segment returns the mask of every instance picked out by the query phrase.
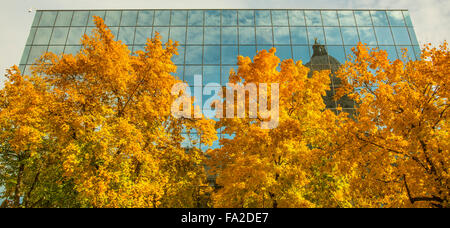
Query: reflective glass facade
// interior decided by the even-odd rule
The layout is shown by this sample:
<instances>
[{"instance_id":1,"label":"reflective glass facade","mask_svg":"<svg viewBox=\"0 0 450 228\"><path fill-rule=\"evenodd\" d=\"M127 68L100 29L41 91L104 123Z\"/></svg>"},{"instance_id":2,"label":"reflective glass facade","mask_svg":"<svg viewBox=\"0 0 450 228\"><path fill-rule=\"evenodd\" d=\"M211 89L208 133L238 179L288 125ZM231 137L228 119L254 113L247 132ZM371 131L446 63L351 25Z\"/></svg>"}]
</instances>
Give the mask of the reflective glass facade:
<instances>
[{"instance_id":1,"label":"reflective glass facade","mask_svg":"<svg viewBox=\"0 0 450 228\"><path fill-rule=\"evenodd\" d=\"M401 56L401 48L408 48L410 59L414 59L421 54L408 10L304 10L292 9L284 10L278 9L244 10L175 10L111 10L37 11L29 35L19 67L27 73L30 65L42 54L47 51L58 53L77 53L80 49L80 38L85 33L89 34L94 27L92 16L101 16L118 40L122 40L133 51L143 49L147 38L157 31L162 35L164 41L171 39L180 42L179 55L172 58L178 69L177 76L193 86L193 75L198 74L203 75L203 83L215 82L224 85L228 82L228 75L231 68L236 68L236 57L240 55L253 57L258 50L276 47L278 56L282 59L292 58L296 61L301 60L313 69L335 68L345 62L346 56L352 53L350 49L360 41L372 47L378 47L387 51L391 60ZM324 47L328 55L316 59L312 58L315 40ZM332 89L329 95L333 95L334 89L339 83L332 79ZM331 101L326 106L333 109L340 103ZM340 105L351 110L352 105L344 104ZM209 97L203 97L204 102Z\"/></svg>"}]
</instances>

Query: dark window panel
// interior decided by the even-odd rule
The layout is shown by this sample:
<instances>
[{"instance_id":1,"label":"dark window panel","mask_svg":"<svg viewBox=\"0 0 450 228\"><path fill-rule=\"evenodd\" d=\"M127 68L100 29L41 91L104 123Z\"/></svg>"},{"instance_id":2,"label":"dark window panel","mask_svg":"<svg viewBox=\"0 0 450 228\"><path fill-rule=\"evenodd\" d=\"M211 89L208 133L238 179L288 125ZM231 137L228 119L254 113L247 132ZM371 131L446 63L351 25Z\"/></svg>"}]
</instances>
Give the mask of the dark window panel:
<instances>
[{"instance_id":1,"label":"dark window panel","mask_svg":"<svg viewBox=\"0 0 450 228\"><path fill-rule=\"evenodd\" d=\"M137 25L140 26L152 26L153 24L154 11L152 10L147 10L143 11L139 11Z\"/></svg>"},{"instance_id":2,"label":"dark window panel","mask_svg":"<svg viewBox=\"0 0 450 228\"><path fill-rule=\"evenodd\" d=\"M254 16L254 11L252 10L238 10L238 14L239 26L251 26L255 25Z\"/></svg>"},{"instance_id":3,"label":"dark window panel","mask_svg":"<svg viewBox=\"0 0 450 228\"><path fill-rule=\"evenodd\" d=\"M208 26L220 26L220 22L221 12L220 10L209 10L205 11L205 25Z\"/></svg>"},{"instance_id":4,"label":"dark window panel","mask_svg":"<svg viewBox=\"0 0 450 228\"><path fill-rule=\"evenodd\" d=\"M73 11L59 11L57 17L55 24L55 26L70 26L73 14Z\"/></svg>"},{"instance_id":5,"label":"dark window panel","mask_svg":"<svg viewBox=\"0 0 450 228\"><path fill-rule=\"evenodd\" d=\"M155 13L154 25L157 26L168 26L170 23L170 11L168 10L156 10Z\"/></svg>"},{"instance_id":6,"label":"dark window panel","mask_svg":"<svg viewBox=\"0 0 450 228\"><path fill-rule=\"evenodd\" d=\"M256 12L255 10L255 14L256 24L258 26L271 26L271 17L270 10L257 10Z\"/></svg>"}]
</instances>

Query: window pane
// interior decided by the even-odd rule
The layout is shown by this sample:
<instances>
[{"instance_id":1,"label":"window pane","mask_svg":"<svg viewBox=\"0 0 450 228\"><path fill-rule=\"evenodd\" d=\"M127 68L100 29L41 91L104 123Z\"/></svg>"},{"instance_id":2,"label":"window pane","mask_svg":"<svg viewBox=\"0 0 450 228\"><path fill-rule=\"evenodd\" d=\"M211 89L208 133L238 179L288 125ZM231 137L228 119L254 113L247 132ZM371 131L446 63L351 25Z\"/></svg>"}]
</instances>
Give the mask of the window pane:
<instances>
[{"instance_id":1,"label":"window pane","mask_svg":"<svg viewBox=\"0 0 450 228\"><path fill-rule=\"evenodd\" d=\"M20 64L26 64L27 60L31 47L32 46L26 46L24 49L20 62Z\"/></svg>"},{"instance_id":2,"label":"window pane","mask_svg":"<svg viewBox=\"0 0 450 228\"><path fill-rule=\"evenodd\" d=\"M154 25L157 26L168 26L170 21L170 11L168 10L164 10L158 11L159 10L155 11L155 18Z\"/></svg>"},{"instance_id":3,"label":"window pane","mask_svg":"<svg viewBox=\"0 0 450 228\"><path fill-rule=\"evenodd\" d=\"M105 13L107 12L103 11L90 11L89 17L88 20L88 26L95 26L94 20L94 16L97 16L102 18L103 20L105 16Z\"/></svg>"},{"instance_id":4,"label":"window pane","mask_svg":"<svg viewBox=\"0 0 450 228\"><path fill-rule=\"evenodd\" d=\"M74 26L86 26L88 18L89 12L87 11L75 11L73 17L71 25Z\"/></svg>"},{"instance_id":5,"label":"window pane","mask_svg":"<svg viewBox=\"0 0 450 228\"><path fill-rule=\"evenodd\" d=\"M254 11L252 10L239 10L238 13L239 25L242 26L251 26L255 24L254 21Z\"/></svg>"},{"instance_id":6,"label":"window pane","mask_svg":"<svg viewBox=\"0 0 450 228\"><path fill-rule=\"evenodd\" d=\"M323 25L326 26L337 26L339 25L336 11L321 11L323 21Z\"/></svg>"},{"instance_id":7,"label":"window pane","mask_svg":"<svg viewBox=\"0 0 450 228\"><path fill-rule=\"evenodd\" d=\"M253 61L253 59L256 54L256 46L240 46L239 49L239 55L246 57L250 57Z\"/></svg>"},{"instance_id":8,"label":"window pane","mask_svg":"<svg viewBox=\"0 0 450 228\"><path fill-rule=\"evenodd\" d=\"M356 11L354 12L356 20L358 26L372 26L372 20L371 22L370 12L368 11Z\"/></svg>"},{"instance_id":9,"label":"window pane","mask_svg":"<svg viewBox=\"0 0 450 228\"><path fill-rule=\"evenodd\" d=\"M75 45L80 44L83 33L84 35L85 29L86 28L81 28L74 27L70 28L69 34L67 40L67 45Z\"/></svg>"},{"instance_id":10,"label":"window pane","mask_svg":"<svg viewBox=\"0 0 450 228\"><path fill-rule=\"evenodd\" d=\"M137 21L137 11L123 11L122 13L121 26L135 26Z\"/></svg>"},{"instance_id":11,"label":"window pane","mask_svg":"<svg viewBox=\"0 0 450 228\"><path fill-rule=\"evenodd\" d=\"M254 27L240 27L239 30L239 43L242 44L255 44L255 31Z\"/></svg>"},{"instance_id":12,"label":"window pane","mask_svg":"<svg viewBox=\"0 0 450 228\"><path fill-rule=\"evenodd\" d=\"M36 45L48 45L52 31L52 28L38 28L35 36L33 44Z\"/></svg>"},{"instance_id":13,"label":"window pane","mask_svg":"<svg viewBox=\"0 0 450 228\"><path fill-rule=\"evenodd\" d=\"M410 15L408 11L402 11L403 13L404 18L406 23L406 25L411 27L413 26Z\"/></svg>"},{"instance_id":14,"label":"window pane","mask_svg":"<svg viewBox=\"0 0 450 228\"><path fill-rule=\"evenodd\" d=\"M288 20L287 11L281 10L273 10L272 13L272 22L274 26L278 25L279 26L288 26Z\"/></svg>"},{"instance_id":15,"label":"window pane","mask_svg":"<svg viewBox=\"0 0 450 228\"><path fill-rule=\"evenodd\" d=\"M188 27L187 36L187 44L202 44L203 42L203 27Z\"/></svg>"},{"instance_id":16,"label":"window pane","mask_svg":"<svg viewBox=\"0 0 450 228\"><path fill-rule=\"evenodd\" d=\"M124 44L128 45L132 45L134 42L135 27L121 27L119 31L119 40L123 41Z\"/></svg>"},{"instance_id":17,"label":"window pane","mask_svg":"<svg viewBox=\"0 0 450 228\"><path fill-rule=\"evenodd\" d=\"M238 51L237 46L224 46L220 47L222 48L221 54L222 56L221 58L222 64L236 64L237 62Z\"/></svg>"},{"instance_id":18,"label":"window pane","mask_svg":"<svg viewBox=\"0 0 450 228\"><path fill-rule=\"evenodd\" d=\"M303 64L307 63L310 59L309 50L308 46L292 46L293 52L293 57L294 61L296 61L301 60Z\"/></svg>"},{"instance_id":19,"label":"window pane","mask_svg":"<svg viewBox=\"0 0 450 228\"><path fill-rule=\"evenodd\" d=\"M270 11L268 10L256 10L255 13L256 21L256 25L259 26L270 26L271 24L271 18Z\"/></svg>"},{"instance_id":20,"label":"window pane","mask_svg":"<svg viewBox=\"0 0 450 228\"><path fill-rule=\"evenodd\" d=\"M152 37L152 27L137 27L136 29L136 33L135 44L142 45L146 44L148 38Z\"/></svg>"},{"instance_id":21,"label":"window pane","mask_svg":"<svg viewBox=\"0 0 450 228\"><path fill-rule=\"evenodd\" d=\"M138 15L138 20L137 25L140 26L151 26L153 25L153 21L154 11L140 11Z\"/></svg>"},{"instance_id":22,"label":"window pane","mask_svg":"<svg viewBox=\"0 0 450 228\"><path fill-rule=\"evenodd\" d=\"M187 11L181 10L174 10L172 11L171 24L173 26L185 26L187 21Z\"/></svg>"},{"instance_id":23,"label":"window pane","mask_svg":"<svg viewBox=\"0 0 450 228\"><path fill-rule=\"evenodd\" d=\"M408 27L409 34L411 39L412 44L415 45L419 45L415 32L412 28L413 27Z\"/></svg>"},{"instance_id":24,"label":"window pane","mask_svg":"<svg viewBox=\"0 0 450 228\"><path fill-rule=\"evenodd\" d=\"M313 44L315 43L315 39L317 39L317 43L318 42L321 44L325 44L324 37L323 28L321 27L309 27L308 30L309 44Z\"/></svg>"},{"instance_id":25,"label":"window pane","mask_svg":"<svg viewBox=\"0 0 450 228\"><path fill-rule=\"evenodd\" d=\"M59 45L64 45L66 41L67 36L69 28L67 27L63 28L54 28L53 31L52 37L50 43L50 44Z\"/></svg>"},{"instance_id":26,"label":"window pane","mask_svg":"<svg viewBox=\"0 0 450 228\"><path fill-rule=\"evenodd\" d=\"M291 46L275 46L276 50L276 51L275 55L279 57L280 59L280 61L282 61L286 59L292 59Z\"/></svg>"},{"instance_id":27,"label":"window pane","mask_svg":"<svg viewBox=\"0 0 450 228\"><path fill-rule=\"evenodd\" d=\"M44 13L43 11L39 24L39 26L52 26L54 25L57 14L57 12L55 11L45 11Z\"/></svg>"},{"instance_id":28,"label":"window pane","mask_svg":"<svg viewBox=\"0 0 450 228\"><path fill-rule=\"evenodd\" d=\"M204 66L203 71L203 82L204 84L211 83L220 83L220 66Z\"/></svg>"},{"instance_id":29,"label":"window pane","mask_svg":"<svg viewBox=\"0 0 450 228\"><path fill-rule=\"evenodd\" d=\"M170 30L170 39L173 41L177 41L181 44L185 44L186 30L186 28L184 27L171 27Z\"/></svg>"},{"instance_id":30,"label":"window pane","mask_svg":"<svg viewBox=\"0 0 450 228\"><path fill-rule=\"evenodd\" d=\"M190 86L193 86L194 84L194 76L197 75L202 75L202 66L185 66L184 82L185 80L188 84ZM192 88L192 87L191 88L191 93L193 93L194 92Z\"/></svg>"},{"instance_id":31,"label":"window pane","mask_svg":"<svg viewBox=\"0 0 450 228\"><path fill-rule=\"evenodd\" d=\"M178 55L174 55L172 58L172 60L176 65L180 65L184 64L184 60L185 48L184 46L178 46L177 49Z\"/></svg>"},{"instance_id":32,"label":"window pane","mask_svg":"<svg viewBox=\"0 0 450 228\"><path fill-rule=\"evenodd\" d=\"M396 45L411 45L411 44L408 32L406 28L407 27L392 27L393 37L394 35L394 40Z\"/></svg>"},{"instance_id":33,"label":"window pane","mask_svg":"<svg viewBox=\"0 0 450 228\"><path fill-rule=\"evenodd\" d=\"M237 44L237 28L235 27L222 27L222 44Z\"/></svg>"},{"instance_id":34,"label":"window pane","mask_svg":"<svg viewBox=\"0 0 450 228\"><path fill-rule=\"evenodd\" d=\"M236 10L223 10L222 13L222 25L227 26L233 26L237 25L237 14Z\"/></svg>"},{"instance_id":35,"label":"window pane","mask_svg":"<svg viewBox=\"0 0 450 228\"><path fill-rule=\"evenodd\" d=\"M345 54L343 46L339 46L341 45L337 46L327 46L328 55L335 58L337 60L338 60L340 64L346 63L345 62ZM330 61L331 63L331 60Z\"/></svg>"},{"instance_id":36,"label":"window pane","mask_svg":"<svg viewBox=\"0 0 450 228\"><path fill-rule=\"evenodd\" d=\"M356 28L357 27L342 27L341 30L343 38L343 41L345 45L351 45L356 46L359 41L358 34Z\"/></svg>"},{"instance_id":37,"label":"window pane","mask_svg":"<svg viewBox=\"0 0 450 228\"><path fill-rule=\"evenodd\" d=\"M210 26L220 26L220 10L207 10L209 11L205 11L205 25Z\"/></svg>"},{"instance_id":38,"label":"window pane","mask_svg":"<svg viewBox=\"0 0 450 228\"><path fill-rule=\"evenodd\" d=\"M375 27L375 31L379 46L380 45L392 45L394 44L393 39L390 28L388 27Z\"/></svg>"},{"instance_id":39,"label":"window pane","mask_svg":"<svg viewBox=\"0 0 450 228\"><path fill-rule=\"evenodd\" d=\"M273 43L272 27L257 27L256 30L256 41L258 45L262 45L260 44L267 45L272 45Z\"/></svg>"},{"instance_id":40,"label":"window pane","mask_svg":"<svg viewBox=\"0 0 450 228\"><path fill-rule=\"evenodd\" d=\"M30 52L28 59L27 64L32 64L43 54L47 51L47 46L32 46Z\"/></svg>"},{"instance_id":41,"label":"window pane","mask_svg":"<svg viewBox=\"0 0 450 228\"><path fill-rule=\"evenodd\" d=\"M380 46L378 47L382 50L385 50L386 51L388 55L388 59L392 60L390 61L394 60L398 59L398 58L395 46Z\"/></svg>"},{"instance_id":42,"label":"window pane","mask_svg":"<svg viewBox=\"0 0 450 228\"><path fill-rule=\"evenodd\" d=\"M290 44L290 40L289 29L288 27L275 27L273 28L274 40L275 44Z\"/></svg>"},{"instance_id":43,"label":"window pane","mask_svg":"<svg viewBox=\"0 0 450 228\"><path fill-rule=\"evenodd\" d=\"M110 27L109 30L110 28L112 35L113 33L114 39L115 40L117 41L118 39L119 27Z\"/></svg>"},{"instance_id":44,"label":"window pane","mask_svg":"<svg viewBox=\"0 0 450 228\"><path fill-rule=\"evenodd\" d=\"M288 11L289 17L289 22L291 26L303 26L305 25L305 21L304 12L300 10L291 10L293 11Z\"/></svg>"},{"instance_id":45,"label":"window pane","mask_svg":"<svg viewBox=\"0 0 450 228\"><path fill-rule=\"evenodd\" d=\"M71 21L72 19L73 11L60 11L58 14L55 24L55 26L70 26Z\"/></svg>"},{"instance_id":46,"label":"window pane","mask_svg":"<svg viewBox=\"0 0 450 228\"><path fill-rule=\"evenodd\" d=\"M388 23L385 11L371 11L371 14L374 26L389 26L389 23Z\"/></svg>"},{"instance_id":47,"label":"window pane","mask_svg":"<svg viewBox=\"0 0 450 228\"><path fill-rule=\"evenodd\" d=\"M26 44L29 45L31 45L35 36L36 32L37 29L35 28L31 28L30 31Z\"/></svg>"},{"instance_id":48,"label":"window pane","mask_svg":"<svg viewBox=\"0 0 450 228\"><path fill-rule=\"evenodd\" d=\"M161 35L161 39L162 43L166 43L168 40L169 31L169 27L154 27L154 31L153 33L157 32Z\"/></svg>"},{"instance_id":49,"label":"window pane","mask_svg":"<svg viewBox=\"0 0 450 228\"><path fill-rule=\"evenodd\" d=\"M49 52L51 52L58 55L63 54L64 50L65 47L63 46L49 46L48 51Z\"/></svg>"},{"instance_id":50,"label":"window pane","mask_svg":"<svg viewBox=\"0 0 450 228\"><path fill-rule=\"evenodd\" d=\"M37 11L34 17L33 21L32 26L38 26L42 12L41 11Z\"/></svg>"},{"instance_id":51,"label":"window pane","mask_svg":"<svg viewBox=\"0 0 450 228\"><path fill-rule=\"evenodd\" d=\"M343 44L341 35L339 27L325 27L326 41L327 44L330 45L341 45Z\"/></svg>"},{"instance_id":52,"label":"window pane","mask_svg":"<svg viewBox=\"0 0 450 228\"><path fill-rule=\"evenodd\" d=\"M122 11L107 11L106 13L105 20L105 24L108 26L119 26L120 24L121 17L122 13Z\"/></svg>"},{"instance_id":53,"label":"window pane","mask_svg":"<svg viewBox=\"0 0 450 228\"><path fill-rule=\"evenodd\" d=\"M339 19L341 27L342 26L355 26L355 22L353 14L353 11L338 11Z\"/></svg>"},{"instance_id":54,"label":"window pane","mask_svg":"<svg viewBox=\"0 0 450 228\"><path fill-rule=\"evenodd\" d=\"M204 64L220 64L220 46L204 46Z\"/></svg>"},{"instance_id":55,"label":"window pane","mask_svg":"<svg viewBox=\"0 0 450 228\"><path fill-rule=\"evenodd\" d=\"M202 46L187 46L186 49L186 64L202 64L202 52L203 54Z\"/></svg>"},{"instance_id":56,"label":"window pane","mask_svg":"<svg viewBox=\"0 0 450 228\"><path fill-rule=\"evenodd\" d=\"M363 44L365 43L369 45L377 45L377 43L375 37L374 32L372 27L360 27L358 28L359 32L360 40Z\"/></svg>"},{"instance_id":57,"label":"window pane","mask_svg":"<svg viewBox=\"0 0 450 228\"><path fill-rule=\"evenodd\" d=\"M205 27L204 29L204 33L206 34L204 38L204 43L207 44L220 44L220 27Z\"/></svg>"},{"instance_id":58,"label":"window pane","mask_svg":"<svg viewBox=\"0 0 450 228\"><path fill-rule=\"evenodd\" d=\"M306 29L306 27L292 27L290 28L291 32L291 36L292 42L294 44L305 44L307 45L308 43Z\"/></svg>"},{"instance_id":59,"label":"window pane","mask_svg":"<svg viewBox=\"0 0 450 228\"><path fill-rule=\"evenodd\" d=\"M195 26L203 26L203 11L199 10L194 10L196 11L188 11L188 25Z\"/></svg>"},{"instance_id":60,"label":"window pane","mask_svg":"<svg viewBox=\"0 0 450 228\"><path fill-rule=\"evenodd\" d=\"M321 18L320 11L305 11L306 23L309 26L322 26L322 22Z\"/></svg>"},{"instance_id":61,"label":"window pane","mask_svg":"<svg viewBox=\"0 0 450 228\"><path fill-rule=\"evenodd\" d=\"M388 18L391 26L405 26L404 20L403 19L403 15L401 11L387 11Z\"/></svg>"}]
</instances>

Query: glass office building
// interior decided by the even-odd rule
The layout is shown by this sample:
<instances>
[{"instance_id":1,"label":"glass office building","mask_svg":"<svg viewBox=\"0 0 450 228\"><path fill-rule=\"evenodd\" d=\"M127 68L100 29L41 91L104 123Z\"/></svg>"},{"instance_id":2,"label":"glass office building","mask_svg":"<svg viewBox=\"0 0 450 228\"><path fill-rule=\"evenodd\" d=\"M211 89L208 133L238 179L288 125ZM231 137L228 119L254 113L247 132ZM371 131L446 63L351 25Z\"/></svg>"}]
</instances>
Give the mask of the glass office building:
<instances>
[{"instance_id":1,"label":"glass office building","mask_svg":"<svg viewBox=\"0 0 450 228\"><path fill-rule=\"evenodd\" d=\"M351 48L360 41L371 47L378 47L387 51L391 60L400 57L402 48L407 48L409 57L414 60L421 54L408 10L338 10L264 9L252 10L248 9L236 10L231 9L215 10L164 10L49 10L40 10L36 13L20 64L20 69L29 74L29 67L40 55L47 51L57 53L76 54L80 49L80 38L85 33L89 34L94 27L92 16L101 16L118 40L122 40L133 51L143 49L147 38L158 31L165 40L171 39L180 42L179 55L172 58L178 67L177 76L192 85L194 76L199 73L203 78L203 83L215 82L224 85L228 82L228 75L231 68L236 69L236 57L240 55L253 57L258 50L276 48L276 54L282 59L302 60L304 64L313 69L335 69L340 64L344 63L347 55L352 54ZM329 100L326 105L333 110L339 103ZM332 79L332 87L338 87L337 83ZM352 105L346 105L343 109L351 109ZM331 89L329 97L335 92ZM186 147L193 142L188 141Z\"/></svg>"}]
</instances>

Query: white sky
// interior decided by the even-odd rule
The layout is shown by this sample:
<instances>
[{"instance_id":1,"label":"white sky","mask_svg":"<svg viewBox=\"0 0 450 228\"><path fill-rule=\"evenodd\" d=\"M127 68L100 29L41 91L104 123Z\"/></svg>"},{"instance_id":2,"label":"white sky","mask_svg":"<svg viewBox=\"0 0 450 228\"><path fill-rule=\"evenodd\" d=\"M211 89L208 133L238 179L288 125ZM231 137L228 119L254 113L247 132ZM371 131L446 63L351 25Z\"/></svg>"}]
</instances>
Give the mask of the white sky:
<instances>
[{"instance_id":1,"label":"white sky","mask_svg":"<svg viewBox=\"0 0 450 228\"><path fill-rule=\"evenodd\" d=\"M420 43L423 44L429 42L436 45L449 38L450 12L450 0L313 0L218 0L214 1L210 0L111 0L0 0L0 26L1 30L0 41L0 87L2 87L4 78L3 76L6 68L19 63L28 35L35 12L29 14L28 9L109 9L144 9L163 8L170 9L183 8L187 9L191 8L204 9L212 8L218 9L235 8L233 9L248 8L288 8L311 9L320 9L324 8L333 9L409 9L413 24Z\"/></svg>"}]
</instances>

